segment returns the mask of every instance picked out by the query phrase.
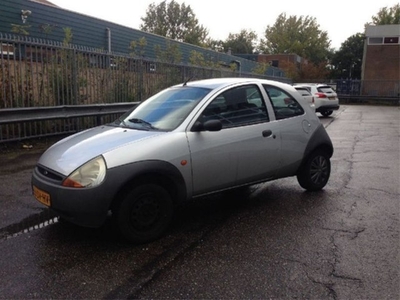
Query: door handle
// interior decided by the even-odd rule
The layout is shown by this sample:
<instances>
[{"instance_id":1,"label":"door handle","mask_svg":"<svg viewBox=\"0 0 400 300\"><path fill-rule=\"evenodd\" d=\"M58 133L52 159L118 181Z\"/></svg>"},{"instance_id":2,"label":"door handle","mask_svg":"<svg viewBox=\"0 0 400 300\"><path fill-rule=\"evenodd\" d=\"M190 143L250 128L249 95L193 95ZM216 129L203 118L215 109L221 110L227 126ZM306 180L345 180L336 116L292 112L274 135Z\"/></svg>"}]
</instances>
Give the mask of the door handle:
<instances>
[{"instance_id":1,"label":"door handle","mask_svg":"<svg viewBox=\"0 0 400 300\"><path fill-rule=\"evenodd\" d=\"M276 136L271 134L273 133L272 132L271 130L266 130L262 131L263 138L264 137L268 137L272 135L273 139L274 138L275 140Z\"/></svg>"}]
</instances>

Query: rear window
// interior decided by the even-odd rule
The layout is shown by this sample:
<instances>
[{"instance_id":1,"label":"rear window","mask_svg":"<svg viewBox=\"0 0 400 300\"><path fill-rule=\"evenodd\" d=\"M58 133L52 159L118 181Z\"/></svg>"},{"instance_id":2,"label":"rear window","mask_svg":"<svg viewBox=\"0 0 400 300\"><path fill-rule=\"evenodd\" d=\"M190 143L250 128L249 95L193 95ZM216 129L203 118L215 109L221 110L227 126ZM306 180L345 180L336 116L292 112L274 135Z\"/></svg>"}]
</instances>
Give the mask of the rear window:
<instances>
[{"instance_id":1,"label":"rear window","mask_svg":"<svg viewBox=\"0 0 400 300\"><path fill-rule=\"evenodd\" d=\"M335 93L333 89L329 86L318 86L317 91L318 89L318 92L329 94Z\"/></svg>"},{"instance_id":2,"label":"rear window","mask_svg":"<svg viewBox=\"0 0 400 300\"><path fill-rule=\"evenodd\" d=\"M301 87L295 87L296 90L303 96L310 96L311 94L308 90L308 89L304 87L305 88Z\"/></svg>"}]
</instances>

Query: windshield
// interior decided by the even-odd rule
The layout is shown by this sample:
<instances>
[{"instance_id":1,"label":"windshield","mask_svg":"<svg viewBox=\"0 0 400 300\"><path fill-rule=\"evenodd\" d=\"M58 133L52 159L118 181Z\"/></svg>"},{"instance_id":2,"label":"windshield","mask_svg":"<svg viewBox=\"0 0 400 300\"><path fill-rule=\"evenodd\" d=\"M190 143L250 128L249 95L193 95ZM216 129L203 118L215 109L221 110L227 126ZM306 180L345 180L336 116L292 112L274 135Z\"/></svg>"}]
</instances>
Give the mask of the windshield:
<instances>
[{"instance_id":1,"label":"windshield","mask_svg":"<svg viewBox=\"0 0 400 300\"><path fill-rule=\"evenodd\" d=\"M174 129L182 123L193 109L210 91L209 89L195 87L181 86L163 90L140 104L132 111L124 115L117 120L115 124L125 127L144 130L156 130L169 131Z\"/></svg>"}]
</instances>

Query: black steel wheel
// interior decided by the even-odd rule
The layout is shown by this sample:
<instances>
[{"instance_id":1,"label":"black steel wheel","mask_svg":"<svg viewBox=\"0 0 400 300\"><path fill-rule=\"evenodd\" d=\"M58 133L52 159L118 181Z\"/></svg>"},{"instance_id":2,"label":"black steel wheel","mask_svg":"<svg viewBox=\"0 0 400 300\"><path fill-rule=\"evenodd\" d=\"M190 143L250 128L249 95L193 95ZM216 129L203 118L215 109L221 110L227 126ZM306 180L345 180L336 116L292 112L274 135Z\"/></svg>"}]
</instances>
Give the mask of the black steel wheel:
<instances>
[{"instance_id":1,"label":"black steel wheel","mask_svg":"<svg viewBox=\"0 0 400 300\"><path fill-rule=\"evenodd\" d=\"M168 192L161 186L154 184L145 184L136 187L125 196L113 210L113 215L118 227L124 238L133 243L140 244L150 242L157 239L162 236L168 227L172 219L173 211L173 202Z\"/></svg>"},{"instance_id":2,"label":"black steel wheel","mask_svg":"<svg viewBox=\"0 0 400 300\"><path fill-rule=\"evenodd\" d=\"M311 191L315 191L320 190L326 185L329 179L331 170L330 158L324 151L318 150L312 153L308 158L306 162L300 169L297 175L298 183L299 181L300 186L307 190Z\"/></svg>"}]
</instances>

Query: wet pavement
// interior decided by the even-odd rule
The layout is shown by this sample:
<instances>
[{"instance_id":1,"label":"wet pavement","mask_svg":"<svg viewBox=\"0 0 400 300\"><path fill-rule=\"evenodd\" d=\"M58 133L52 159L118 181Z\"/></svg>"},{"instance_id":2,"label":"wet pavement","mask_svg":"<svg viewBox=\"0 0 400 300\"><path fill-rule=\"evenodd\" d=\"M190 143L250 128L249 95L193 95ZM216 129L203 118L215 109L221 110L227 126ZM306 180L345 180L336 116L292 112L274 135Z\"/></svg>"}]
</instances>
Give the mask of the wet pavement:
<instances>
[{"instance_id":1,"label":"wet pavement","mask_svg":"<svg viewBox=\"0 0 400 300\"><path fill-rule=\"evenodd\" d=\"M322 192L308 193L300 188L294 177L254 186L240 193L225 193L187 204L179 210L167 235L158 241L146 245L134 246L127 244L117 236L111 222L99 229L86 229L58 222L42 205L33 199L30 189L30 173L40 154L52 141L7 149L0 154L0 253L0 298L15 299L72 298L105 299L229 299L400 299L399 277L400 151L400 111L398 107L358 106L344 106L330 118L321 118L334 144L335 152L332 158L332 175L327 187Z\"/></svg>"}]
</instances>

